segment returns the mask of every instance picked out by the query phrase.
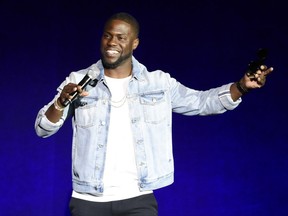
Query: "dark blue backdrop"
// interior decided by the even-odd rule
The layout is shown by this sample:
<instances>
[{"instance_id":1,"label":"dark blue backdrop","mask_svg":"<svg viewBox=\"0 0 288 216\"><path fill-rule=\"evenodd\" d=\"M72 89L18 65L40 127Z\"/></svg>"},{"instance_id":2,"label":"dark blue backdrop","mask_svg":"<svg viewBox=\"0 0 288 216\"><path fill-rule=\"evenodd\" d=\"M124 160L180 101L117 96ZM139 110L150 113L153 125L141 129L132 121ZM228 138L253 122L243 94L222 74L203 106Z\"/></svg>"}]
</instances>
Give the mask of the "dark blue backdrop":
<instances>
[{"instance_id":1,"label":"dark blue backdrop","mask_svg":"<svg viewBox=\"0 0 288 216\"><path fill-rule=\"evenodd\" d=\"M39 109L53 97L59 84L71 71L86 68L98 60L99 40L104 20L114 12L123 11L129 12L137 17L141 25L140 45L134 54L136 58L147 66L149 70L162 69L186 85L196 89L206 89L237 80L241 77L249 61L255 57L256 50L261 47L269 47L270 55L267 63L275 67L264 88L250 93L243 98L243 103L235 110L218 116L200 117L188 117L174 114L173 132L175 163L175 184L155 192L159 201L159 216L281 216L288 215L288 183L287 90L287 20L285 7L275 0L267 1L214 1L210 0L169 2L148 0L144 1L129 0L117 1L51 0L47 3L37 0L0 0L0 58L1 84L0 172L0 216L69 216L68 204L71 191L70 157L71 153L71 125L69 120L56 135L46 139L38 138L34 131L34 120Z\"/></svg>"}]
</instances>

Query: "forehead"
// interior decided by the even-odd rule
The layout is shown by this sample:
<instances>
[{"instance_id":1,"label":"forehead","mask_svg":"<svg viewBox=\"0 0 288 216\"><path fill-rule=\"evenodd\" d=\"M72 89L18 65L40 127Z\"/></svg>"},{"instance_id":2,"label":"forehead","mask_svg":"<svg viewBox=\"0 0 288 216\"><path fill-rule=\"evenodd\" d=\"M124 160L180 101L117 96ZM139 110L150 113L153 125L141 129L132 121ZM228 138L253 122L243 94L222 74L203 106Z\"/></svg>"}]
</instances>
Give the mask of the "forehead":
<instances>
[{"instance_id":1,"label":"forehead","mask_svg":"<svg viewBox=\"0 0 288 216\"><path fill-rule=\"evenodd\" d=\"M132 34L133 32L132 26L128 23L124 21L120 20L110 20L105 26L104 31L106 32L118 34Z\"/></svg>"}]
</instances>

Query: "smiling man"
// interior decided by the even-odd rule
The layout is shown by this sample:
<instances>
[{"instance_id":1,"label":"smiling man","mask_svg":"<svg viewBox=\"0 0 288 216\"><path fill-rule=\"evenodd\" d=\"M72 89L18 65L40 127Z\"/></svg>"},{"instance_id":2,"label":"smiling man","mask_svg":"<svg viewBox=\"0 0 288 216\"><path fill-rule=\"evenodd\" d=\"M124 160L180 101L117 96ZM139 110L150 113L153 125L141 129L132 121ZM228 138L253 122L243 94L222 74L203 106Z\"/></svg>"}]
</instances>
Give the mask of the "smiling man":
<instances>
[{"instance_id":1,"label":"smiling man","mask_svg":"<svg viewBox=\"0 0 288 216\"><path fill-rule=\"evenodd\" d=\"M101 52L102 58L101 58L103 66L107 69L107 73L112 73L108 75L116 78L126 77L130 75L132 67L131 66L132 57L132 53L137 47L139 43L138 35L139 31L139 26L136 20L131 19L131 21L127 20L123 20L119 19L119 20L113 18L107 21L101 42ZM120 69L128 70L126 69L130 67L130 71L123 71L121 73Z\"/></svg>"},{"instance_id":2,"label":"smiling man","mask_svg":"<svg viewBox=\"0 0 288 216\"><path fill-rule=\"evenodd\" d=\"M118 13L109 18L105 25L101 41L101 60L87 68L70 74L58 87L58 92L50 103L44 106L38 113L35 124L36 133L42 137L49 137L58 131L69 116L72 116L73 131L72 154L72 172L73 190L70 205L71 215L76 216L154 216L158 215L158 205L152 191L172 184L174 180L174 163L172 151L172 112L188 115L203 115L220 114L237 107L241 101L241 96L252 89L263 87L267 76L273 69L262 65L253 73L246 74L238 81L205 91L201 91L189 88L183 85L166 73L160 70L150 72L139 62L133 56L133 52L139 44L139 25L135 18L126 13ZM83 90L78 83L92 71L91 81ZM73 101L71 94L78 92L78 96ZM71 100L67 107L64 101Z\"/></svg>"}]
</instances>

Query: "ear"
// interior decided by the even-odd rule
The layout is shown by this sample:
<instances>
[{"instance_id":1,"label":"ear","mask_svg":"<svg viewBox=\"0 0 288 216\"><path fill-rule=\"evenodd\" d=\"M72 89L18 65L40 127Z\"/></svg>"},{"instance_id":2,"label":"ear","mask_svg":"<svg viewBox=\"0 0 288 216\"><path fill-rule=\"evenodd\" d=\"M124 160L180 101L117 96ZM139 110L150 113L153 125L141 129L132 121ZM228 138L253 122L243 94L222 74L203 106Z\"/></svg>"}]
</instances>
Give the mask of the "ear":
<instances>
[{"instance_id":1,"label":"ear","mask_svg":"<svg viewBox=\"0 0 288 216\"><path fill-rule=\"evenodd\" d=\"M137 39L134 39L133 44L133 50L134 50L138 47L139 43L139 38L135 38Z\"/></svg>"}]
</instances>

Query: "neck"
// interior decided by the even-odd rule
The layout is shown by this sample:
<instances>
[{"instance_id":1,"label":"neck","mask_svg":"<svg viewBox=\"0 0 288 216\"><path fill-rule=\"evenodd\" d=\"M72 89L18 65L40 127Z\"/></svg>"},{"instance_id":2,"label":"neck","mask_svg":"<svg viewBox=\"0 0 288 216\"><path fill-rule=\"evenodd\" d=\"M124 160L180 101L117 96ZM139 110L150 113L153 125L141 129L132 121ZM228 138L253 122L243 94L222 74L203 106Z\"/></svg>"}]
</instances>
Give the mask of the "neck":
<instances>
[{"instance_id":1,"label":"neck","mask_svg":"<svg viewBox=\"0 0 288 216\"><path fill-rule=\"evenodd\" d=\"M114 69L105 69L104 72L106 76L113 78L119 78L117 79L128 77L132 74L132 64L130 63L127 65L122 65Z\"/></svg>"}]
</instances>

